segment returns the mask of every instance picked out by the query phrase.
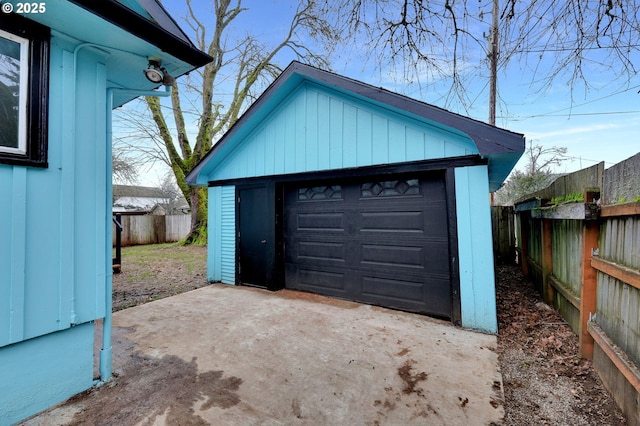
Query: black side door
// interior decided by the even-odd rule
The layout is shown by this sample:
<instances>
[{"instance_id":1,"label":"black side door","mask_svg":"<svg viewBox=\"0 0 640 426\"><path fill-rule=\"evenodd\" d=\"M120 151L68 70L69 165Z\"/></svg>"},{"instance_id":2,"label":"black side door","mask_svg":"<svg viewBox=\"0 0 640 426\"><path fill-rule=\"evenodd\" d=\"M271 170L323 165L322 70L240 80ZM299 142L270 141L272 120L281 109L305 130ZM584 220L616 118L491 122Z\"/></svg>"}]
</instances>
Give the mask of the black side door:
<instances>
[{"instance_id":1,"label":"black side door","mask_svg":"<svg viewBox=\"0 0 640 426\"><path fill-rule=\"evenodd\" d=\"M248 285L271 289L273 279L275 236L275 223L274 194L273 185L264 185L238 187L236 193L237 213L237 278L238 284Z\"/></svg>"}]
</instances>

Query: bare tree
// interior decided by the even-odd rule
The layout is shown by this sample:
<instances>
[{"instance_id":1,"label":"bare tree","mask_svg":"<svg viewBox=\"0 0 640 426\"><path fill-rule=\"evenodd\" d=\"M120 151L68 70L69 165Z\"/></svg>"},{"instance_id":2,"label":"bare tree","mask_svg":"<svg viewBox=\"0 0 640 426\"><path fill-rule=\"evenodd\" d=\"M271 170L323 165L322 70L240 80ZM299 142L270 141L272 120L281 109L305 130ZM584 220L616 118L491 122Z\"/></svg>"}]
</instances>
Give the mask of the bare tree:
<instances>
[{"instance_id":1,"label":"bare tree","mask_svg":"<svg viewBox=\"0 0 640 426\"><path fill-rule=\"evenodd\" d=\"M329 35L327 24L320 16L311 13L315 11L313 0L301 1L289 26L277 43L269 44L250 34L233 42L234 36L232 23L244 10L241 0L212 0L213 14L213 25L208 24L203 17L203 9L194 10L191 0L186 0L187 12L187 21L195 34L195 41L199 48L213 57L213 61L198 71L196 77L190 77L184 84L173 83L170 110L164 109L159 99L154 96L145 99L156 128L147 131L154 142L149 147L148 157L158 159L155 144L162 144L161 159L171 167L181 191L191 206L192 218L191 232L186 243L206 244L207 209L206 204L207 188L189 187L185 181L185 177L210 149L215 141L234 124L245 107L282 70L274 63L274 57L284 49L290 49L300 59L322 67L327 65L323 57L316 54L301 41L301 33L311 37L324 37ZM187 128L188 123L192 117L197 117L198 129L194 141L190 138ZM232 92L231 100L225 102L217 94L221 91Z\"/></svg>"},{"instance_id":2,"label":"bare tree","mask_svg":"<svg viewBox=\"0 0 640 426\"><path fill-rule=\"evenodd\" d=\"M566 158L567 148L563 147L555 147L546 148L539 145L534 145L530 143L525 152L525 156L528 158L528 162L526 166L526 172L528 175L547 174L551 174L552 172L551 166L559 166Z\"/></svg>"},{"instance_id":3,"label":"bare tree","mask_svg":"<svg viewBox=\"0 0 640 426\"><path fill-rule=\"evenodd\" d=\"M498 13L498 71L506 69L508 64L518 62L526 72L532 75L530 83L533 90L541 90L558 81L570 86L572 95L580 82L587 90L593 81L606 75L611 84L615 81L627 85L637 72L636 63L640 45L640 30L639 7L635 0L570 0L562 1L532 0L524 2L513 0L446 0L439 2L419 0L323 0L318 6L318 12L332 22L334 34L354 41L363 46L380 67L399 68L404 81L419 81L426 86L446 79L451 82L445 106L456 100L466 109L473 103L474 95L467 91L472 79L489 78L489 59L494 51L487 39L491 33L494 5Z\"/></svg>"},{"instance_id":4,"label":"bare tree","mask_svg":"<svg viewBox=\"0 0 640 426\"><path fill-rule=\"evenodd\" d=\"M167 198L169 198L172 203L179 199L182 193L178 187L176 182L175 177L172 171L168 171L159 182L159 187Z\"/></svg>"},{"instance_id":5,"label":"bare tree","mask_svg":"<svg viewBox=\"0 0 640 426\"><path fill-rule=\"evenodd\" d=\"M540 145L535 145L530 142L525 152L525 158L528 160L524 167L524 170L515 170L510 176L503 186L495 193L494 202L498 205L511 205L517 200L529 194L545 188L553 182L557 176L553 174L551 166L558 166L568 159L566 155L568 149L564 147L557 147L545 148Z\"/></svg>"},{"instance_id":6,"label":"bare tree","mask_svg":"<svg viewBox=\"0 0 640 426\"><path fill-rule=\"evenodd\" d=\"M138 173L133 161L129 158L126 155L122 150L115 149L112 153L112 178L115 183L125 183L132 184L137 181Z\"/></svg>"}]
</instances>

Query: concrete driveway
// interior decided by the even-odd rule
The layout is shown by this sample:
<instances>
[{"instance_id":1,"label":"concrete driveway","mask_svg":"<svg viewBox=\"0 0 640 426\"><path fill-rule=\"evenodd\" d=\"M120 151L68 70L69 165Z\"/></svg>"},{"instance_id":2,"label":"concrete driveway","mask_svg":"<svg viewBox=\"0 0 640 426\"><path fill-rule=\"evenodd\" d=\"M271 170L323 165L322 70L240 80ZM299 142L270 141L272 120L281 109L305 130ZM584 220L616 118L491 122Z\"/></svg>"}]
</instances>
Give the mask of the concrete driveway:
<instances>
[{"instance_id":1,"label":"concrete driveway","mask_svg":"<svg viewBox=\"0 0 640 426\"><path fill-rule=\"evenodd\" d=\"M122 425L473 425L500 423L503 417L501 381L496 352L496 337L455 328L449 324L422 316L286 290L274 293L246 287L213 285L114 313L114 380L25 422L29 425L73 424Z\"/></svg>"}]
</instances>

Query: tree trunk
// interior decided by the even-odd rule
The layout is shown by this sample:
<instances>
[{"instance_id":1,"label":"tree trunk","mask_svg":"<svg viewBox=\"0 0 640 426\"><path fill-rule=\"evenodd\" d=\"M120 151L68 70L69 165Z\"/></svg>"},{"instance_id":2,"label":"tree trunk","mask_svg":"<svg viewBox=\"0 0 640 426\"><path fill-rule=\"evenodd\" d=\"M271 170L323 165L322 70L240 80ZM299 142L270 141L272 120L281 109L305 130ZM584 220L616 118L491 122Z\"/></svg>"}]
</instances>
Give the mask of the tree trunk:
<instances>
[{"instance_id":1,"label":"tree trunk","mask_svg":"<svg viewBox=\"0 0 640 426\"><path fill-rule=\"evenodd\" d=\"M189 194L191 209L191 230L185 241L185 244L202 245L207 245L207 221L208 217L207 208L207 187L199 187L190 187Z\"/></svg>"}]
</instances>

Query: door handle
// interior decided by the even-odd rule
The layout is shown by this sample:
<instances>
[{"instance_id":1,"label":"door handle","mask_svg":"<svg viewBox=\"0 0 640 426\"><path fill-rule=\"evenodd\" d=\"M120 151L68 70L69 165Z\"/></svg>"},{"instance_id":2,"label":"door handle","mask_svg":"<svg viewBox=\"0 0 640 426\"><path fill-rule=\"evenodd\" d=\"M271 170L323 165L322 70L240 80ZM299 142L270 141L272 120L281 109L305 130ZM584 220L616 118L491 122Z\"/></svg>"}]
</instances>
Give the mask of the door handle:
<instances>
[{"instance_id":1,"label":"door handle","mask_svg":"<svg viewBox=\"0 0 640 426\"><path fill-rule=\"evenodd\" d=\"M266 240L262 240L261 242L264 246L267 242Z\"/></svg>"}]
</instances>

